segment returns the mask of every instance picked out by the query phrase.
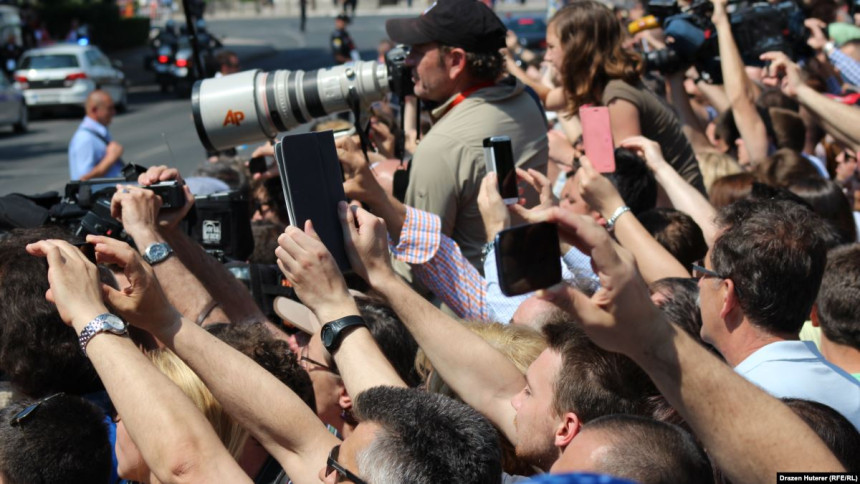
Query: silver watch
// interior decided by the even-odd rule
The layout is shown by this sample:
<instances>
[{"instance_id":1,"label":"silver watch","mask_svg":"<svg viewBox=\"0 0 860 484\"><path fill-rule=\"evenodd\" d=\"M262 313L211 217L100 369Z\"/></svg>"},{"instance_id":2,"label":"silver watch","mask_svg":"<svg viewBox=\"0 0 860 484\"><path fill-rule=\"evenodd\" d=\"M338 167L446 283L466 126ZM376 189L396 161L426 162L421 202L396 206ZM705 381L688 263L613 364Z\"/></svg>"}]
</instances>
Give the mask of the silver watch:
<instances>
[{"instance_id":1,"label":"silver watch","mask_svg":"<svg viewBox=\"0 0 860 484\"><path fill-rule=\"evenodd\" d=\"M173 252L172 248L165 242L151 243L145 250L143 254L143 258L148 264L153 265L157 264L167 259Z\"/></svg>"},{"instance_id":2,"label":"silver watch","mask_svg":"<svg viewBox=\"0 0 860 484\"><path fill-rule=\"evenodd\" d=\"M127 334L127 323L117 316L109 313L99 315L87 324L81 332L79 339L80 347L86 356L86 348L91 339L98 334L104 332L109 332L116 335L123 335Z\"/></svg>"}]
</instances>

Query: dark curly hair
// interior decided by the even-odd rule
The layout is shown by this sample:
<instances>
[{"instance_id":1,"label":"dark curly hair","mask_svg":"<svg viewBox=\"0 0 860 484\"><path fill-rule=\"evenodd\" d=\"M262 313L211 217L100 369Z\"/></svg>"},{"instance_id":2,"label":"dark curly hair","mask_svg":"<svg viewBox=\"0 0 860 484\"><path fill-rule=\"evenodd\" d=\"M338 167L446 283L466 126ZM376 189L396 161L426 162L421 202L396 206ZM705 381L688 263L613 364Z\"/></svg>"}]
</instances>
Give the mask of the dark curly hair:
<instances>
[{"instance_id":1,"label":"dark curly hair","mask_svg":"<svg viewBox=\"0 0 860 484\"><path fill-rule=\"evenodd\" d=\"M48 267L45 259L31 256L25 251L25 245L44 239L58 239L71 240L70 233L56 226L30 229L16 229L0 242L0 332L0 369L16 389L28 396L35 398L58 392L64 392L77 395L103 390L101 382L89 361L80 350L77 335L74 329L64 324L54 304L44 299L49 286L47 277Z\"/></svg>"},{"instance_id":2,"label":"dark curly hair","mask_svg":"<svg viewBox=\"0 0 860 484\"><path fill-rule=\"evenodd\" d=\"M577 0L558 10L549 21L548 29L554 29L564 52L564 57L561 75L563 87L567 98L567 114L576 114L579 107L585 104L601 104L602 93L610 80L619 79L633 85L638 83L644 70L644 65L640 56L634 52L624 49L622 26L610 9L596 0Z\"/></svg>"},{"instance_id":3,"label":"dark curly hair","mask_svg":"<svg viewBox=\"0 0 860 484\"><path fill-rule=\"evenodd\" d=\"M276 338L269 330L264 323L257 322L245 324L231 324L223 323L206 326L208 331L222 341L249 357L277 378L294 392L312 409L316 408L314 393L311 381L306 371L301 368L286 341Z\"/></svg>"}]
</instances>

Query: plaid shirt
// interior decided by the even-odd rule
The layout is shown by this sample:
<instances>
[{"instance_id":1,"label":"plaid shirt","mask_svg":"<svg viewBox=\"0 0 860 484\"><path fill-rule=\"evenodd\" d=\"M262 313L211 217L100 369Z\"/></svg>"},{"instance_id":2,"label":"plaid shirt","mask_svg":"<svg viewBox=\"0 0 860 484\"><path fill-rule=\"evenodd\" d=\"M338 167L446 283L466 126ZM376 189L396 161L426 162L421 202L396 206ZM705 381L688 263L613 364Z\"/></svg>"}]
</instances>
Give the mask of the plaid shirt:
<instances>
[{"instance_id":1,"label":"plaid shirt","mask_svg":"<svg viewBox=\"0 0 860 484\"><path fill-rule=\"evenodd\" d=\"M832 50L828 55L828 58L833 66L838 69L844 81L855 86L860 86L860 64L850 56L846 54L837 48Z\"/></svg>"},{"instance_id":2,"label":"plaid shirt","mask_svg":"<svg viewBox=\"0 0 860 484\"><path fill-rule=\"evenodd\" d=\"M406 215L398 244L390 248L395 258L411 265L414 275L461 318L469 320L492 321L486 302L487 283L476 269L462 254L458 245L450 238L441 233L441 220L437 215L406 206Z\"/></svg>"},{"instance_id":3,"label":"plaid shirt","mask_svg":"<svg viewBox=\"0 0 860 484\"><path fill-rule=\"evenodd\" d=\"M441 221L437 215L406 206L406 215L397 246L392 246L391 251L397 259L410 264L414 275L461 318L469 320L495 321L507 324L520 304L534 293L508 297L501 293L495 261L494 250L490 250L484 261L486 279L469 263L453 240L441 233ZM581 276L597 282L597 276L593 273L590 258L573 247L562 259L562 277L567 281Z\"/></svg>"}]
</instances>

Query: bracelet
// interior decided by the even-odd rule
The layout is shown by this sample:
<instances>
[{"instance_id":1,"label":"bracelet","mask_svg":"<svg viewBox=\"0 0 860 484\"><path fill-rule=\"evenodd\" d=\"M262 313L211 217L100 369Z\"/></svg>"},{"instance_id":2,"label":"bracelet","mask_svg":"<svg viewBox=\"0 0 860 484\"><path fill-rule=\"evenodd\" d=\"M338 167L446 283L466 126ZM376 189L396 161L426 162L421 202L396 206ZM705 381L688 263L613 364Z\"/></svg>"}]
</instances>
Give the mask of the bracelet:
<instances>
[{"instance_id":1,"label":"bracelet","mask_svg":"<svg viewBox=\"0 0 860 484\"><path fill-rule=\"evenodd\" d=\"M608 220L606 226L607 231L612 232L617 221L619 217L625 213L632 211L628 206L622 206L617 208L612 215Z\"/></svg>"},{"instance_id":2,"label":"bracelet","mask_svg":"<svg viewBox=\"0 0 860 484\"><path fill-rule=\"evenodd\" d=\"M825 54L829 56L835 49L836 48L835 44L831 41L827 41L829 42L826 42L822 50L826 53Z\"/></svg>"},{"instance_id":3,"label":"bracelet","mask_svg":"<svg viewBox=\"0 0 860 484\"><path fill-rule=\"evenodd\" d=\"M494 243L495 242L492 241L485 243L482 249L481 256L481 262L484 263L488 255L494 248Z\"/></svg>"},{"instance_id":4,"label":"bracelet","mask_svg":"<svg viewBox=\"0 0 860 484\"><path fill-rule=\"evenodd\" d=\"M202 324L215 308L219 306L218 302L214 300L207 304L204 308L200 313L196 321L196 325L201 326Z\"/></svg>"}]
</instances>

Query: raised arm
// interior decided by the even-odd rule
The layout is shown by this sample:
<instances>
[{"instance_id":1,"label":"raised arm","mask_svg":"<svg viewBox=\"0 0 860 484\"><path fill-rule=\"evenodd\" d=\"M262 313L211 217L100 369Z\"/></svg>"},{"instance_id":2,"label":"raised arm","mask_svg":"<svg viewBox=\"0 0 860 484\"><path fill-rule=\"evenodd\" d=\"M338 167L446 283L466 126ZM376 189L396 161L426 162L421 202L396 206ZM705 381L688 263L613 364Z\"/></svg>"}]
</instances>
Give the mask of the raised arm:
<instances>
[{"instance_id":1,"label":"raised arm","mask_svg":"<svg viewBox=\"0 0 860 484\"><path fill-rule=\"evenodd\" d=\"M376 217L361 209L341 204L340 213L345 229L365 234L346 245L353 269L386 298L430 360L442 379L469 404L488 417L512 442L516 442L516 433L513 423L515 413L509 401L525 386L524 376L508 359L481 338L435 307L415 292L394 273L390 265L383 223Z\"/></svg>"},{"instance_id":2,"label":"raised arm","mask_svg":"<svg viewBox=\"0 0 860 484\"><path fill-rule=\"evenodd\" d=\"M294 482L319 484L318 472L325 465L328 451L339 442L324 426L311 409L286 386L252 360L215 337L171 308L150 268L144 271L150 275L145 284L136 282L142 279L132 279L133 284L123 292L115 291L109 293L111 306L131 324L147 331L157 338L187 363L202 380L228 413L244 428L250 432L282 466ZM105 254L117 254L116 242L109 238L89 236L88 241L95 244L97 252ZM126 272L139 266L148 267L133 250L123 245L122 249L126 262ZM150 406L152 397L135 394L140 402ZM150 428L159 432L163 430L160 425Z\"/></svg>"},{"instance_id":3,"label":"raised arm","mask_svg":"<svg viewBox=\"0 0 860 484\"><path fill-rule=\"evenodd\" d=\"M795 99L808 109L824 127L827 132L856 151L860 149L860 109L854 106L850 106L829 98L811 88L803 82L799 66L781 52L768 52L761 56L762 60L771 61L767 80L772 83L778 82L783 93Z\"/></svg>"},{"instance_id":4,"label":"raised arm","mask_svg":"<svg viewBox=\"0 0 860 484\"><path fill-rule=\"evenodd\" d=\"M218 307L212 307L214 299L198 279L187 268L175 250L174 254L152 266L161 283L170 303L183 315L192 320L208 321L212 322L227 321L227 315ZM111 210L114 217L121 220L126 233L133 238L138 250L142 253L153 244L168 243L168 238L161 234L159 217L162 201L153 191L141 188L120 186L111 202ZM168 215L171 223L180 221L193 203L193 198L187 190L187 185L185 189L188 200L185 207L178 213ZM177 230L165 222L165 231Z\"/></svg>"},{"instance_id":5,"label":"raised arm","mask_svg":"<svg viewBox=\"0 0 860 484\"><path fill-rule=\"evenodd\" d=\"M213 311L206 317L204 322L212 322L229 320L234 323L265 321L266 317L255 303L248 290L217 260L206 252L199 244L180 229L177 220L170 220L169 216L160 218L159 233L170 245L187 270L202 284L211 296L210 305L205 307L202 313L192 315L195 319L205 314L209 307ZM162 181L175 180L182 182L178 170L164 166L155 166L139 177L139 183L145 186ZM211 304L217 302L217 307ZM226 314L226 320L221 316Z\"/></svg>"},{"instance_id":6,"label":"raised arm","mask_svg":"<svg viewBox=\"0 0 860 484\"><path fill-rule=\"evenodd\" d=\"M587 157L583 156L580 160L582 174L580 180L580 193L592 209L597 210L606 221L616 215L613 231L618 242L633 253L637 263L645 279L648 283L667 277L690 277L689 272L661 245L649 233L632 213L624 213L618 216L618 210L624 206L624 201L609 180L594 169Z\"/></svg>"},{"instance_id":7,"label":"raised arm","mask_svg":"<svg viewBox=\"0 0 860 484\"><path fill-rule=\"evenodd\" d=\"M701 229L708 247L712 246L717 234L718 229L715 223L716 211L710 203L702 194L679 175L669 163L665 161L658 143L643 137L635 137L622 141L622 146L638 152L645 159L648 166L654 173L657 181L663 188L675 208L690 215Z\"/></svg>"},{"instance_id":8,"label":"raised arm","mask_svg":"<svg viewBox=\"0 0 860 484\"><path fill-rule=\"evenodd\" d=\"M323 324L349 316L358 316L359 312L352 296L347 289L346 283L330 253L320 240L313 228L311 222L307 220L304 232L295 227L288 227L283 235L279 237L279 246L276 250L279 266L294 288L301 301L311 309ZM355 396L367 389L378 386L406 386L379 348L367 327L357 326L347 332L338 349L332 355L349 394ZM345 240L349 244L374 235L355 230L345 231Z\"/></svg>"},{"instance_id":9,"label":"raised arm","mask_svg":"<svg viewBox=\"0 0 860 484\"><path fill-rule=\"evenodd\" d=\"M570 288L548 293L547 297L561 307L571 312L594 342L605 349L627 355L645 370L668 401L682 416L731 482L772 482L777 472L805 471L842 472L843 468L821 439L788 407L741 377L687 334L668 322L659 310L651 303L648 289L638 272L632 254L612 242L607 232L589 218L554 209L546 212L545 220L558 223L561 236L591 256L604 284L591 298Z\"/></svg>"},{"instance_id":10,"label":"raised arm","mask_svg":"<svg viewBox=\"0 0 860 484\"><path fill-rule=\"evenodd\" d=\"M251 482L220 442L212 426L179 388L153 366L129 338L102 332L92 338L86 348L86 354L92 362L125 426L153 474L163 483L193 482ZM55 303L63 320L80 334L91 320L108 312L102 299L102 291L106 291L111 302L119 291L99 285L98 270L78 249L63 241L51 240L29 245L27 249L30 254L48 258L50 288L47 297ZM122 266L132 285L124 290L125 297L150 305L149 318L170 319L177 314L162 295L152 292L157 286L152 269L143 263L131 247L118 241L90 236L87 240L96 244L98 261Z\"/></svg>"},{"instance_id":11,"label":"raised arm","mask_svg":"<svg viewBox=\"0 0 860 484\"><path fill-rule=\"evenodd\" d=\"M697 154L701 152L714 150L704 131L703 127L698 118L693 110L689 97L684 86L685 76L684 71L667 74L667 81L670 86L671 104L675 107L680 119L682 130Z\"/></svg>"},{"instance_id":12,"label":"raised arm","mask_svg":"<svg viewBox=\"0 0 860 484\"><path fill-rule=\"evenodd\" d=\"M768 144L766 127L755 107L754 101L757 96L757 88L746 74L745 67L731 29L731 25L726 8L726 0L712 0L714 7L712 19L717 31L720 58L725 90L731 107L735 123L741 135L752 164L760 162L768 156Z\"/></svg>"}]
</instances>

